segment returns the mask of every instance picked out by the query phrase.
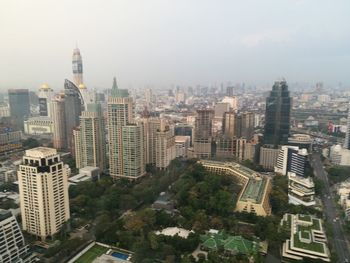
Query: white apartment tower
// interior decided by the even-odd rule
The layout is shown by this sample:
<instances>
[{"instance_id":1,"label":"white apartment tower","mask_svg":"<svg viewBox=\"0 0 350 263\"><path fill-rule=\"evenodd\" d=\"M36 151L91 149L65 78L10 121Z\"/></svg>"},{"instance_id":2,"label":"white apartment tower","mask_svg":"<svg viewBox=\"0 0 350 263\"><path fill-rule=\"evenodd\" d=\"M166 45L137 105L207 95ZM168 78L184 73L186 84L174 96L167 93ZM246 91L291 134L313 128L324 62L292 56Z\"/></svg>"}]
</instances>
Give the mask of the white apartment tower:
<instances>
[{"instance_id":1,"label":"white apartment tower","mask_svg":"<svg viewBox=\"0 0 350 263\"><path fill-rule=\"evenodd\" d=\"M29 247L25 243L23 235L15 217L14 217L10 211L6 210L0 210L0 262L5 263L10 263L14 262L23 263L29 263L36 262L35 257L32 253L29 252Z\"/></svg>"},{"instance_id":2,"label":"white apartment tower","mask_svg":"<svg viewBox=\"0 0 350 263\"><path fill-rule=\"evenodd\" d=\"M75 152L76 164L77 168L82 168L88 166L99 167L101 171L104 171L106 167L106 148L105 139L104 124L104 120L102 112L101 105L96 103L87 104L87 110L82 112L82 114L80 117L80 128L74 131Z\"/></svg>"},{"instance_id":3,"label":"white apartment tower","mask_svg":"<svg viewBox=\"0 0 350 263\"><path fill-rule=\"evenodd\" d=\"M174 130L174 126L168 125L166 123L165 119L162 119L160 128L156 133L156 167L160 169L166 169L169 165L172 160L175 159L176 155L175 140Z\"/></svg>"},{"instance_id":4,"label":"white apartment tower","mask_svg":"<svg viewBox=\"0 0 350 263\"><path fill-rule=\"evenodd\" d=\"M349 109L347 121L346 134L344 144L344 148L350 150L350 103L349 106L348 111Z\"/></svg>"},{"instance_id":5,"label":"white apartment tower","mask_svg":"<svg viewBox=\"0 0 350 263\"><path fill-rule=\"evenodd\" d=\"M22 163L18 169L18 177L20 196L22 222L23 230L29 233L39 237L43 240L47 237L53 235L58 232L70 217L68 190L68 179L70 172L70 168L61 161L56 149L42 147L38 147L30 150L26 150Z\"/></svg>"}]
</instances>

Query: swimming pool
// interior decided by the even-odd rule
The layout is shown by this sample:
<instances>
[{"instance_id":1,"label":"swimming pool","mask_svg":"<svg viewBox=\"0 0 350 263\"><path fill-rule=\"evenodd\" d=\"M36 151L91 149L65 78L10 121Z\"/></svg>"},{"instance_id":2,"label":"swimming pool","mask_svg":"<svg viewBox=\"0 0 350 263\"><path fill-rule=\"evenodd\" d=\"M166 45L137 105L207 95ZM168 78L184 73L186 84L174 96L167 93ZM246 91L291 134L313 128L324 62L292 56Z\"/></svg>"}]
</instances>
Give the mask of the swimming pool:
<instances>
[{"instance_id":1,"label":"swimming pool","mask_svg":"<svg viewBox=\"0 0 350 263\"><path fill-rule=\"evenodd\" d=\"M129 255L118 252L114 252L110 254L112 255L111 256L121 259L126 260L128 260L129 256Z\"/></svg>"}]
</instances>

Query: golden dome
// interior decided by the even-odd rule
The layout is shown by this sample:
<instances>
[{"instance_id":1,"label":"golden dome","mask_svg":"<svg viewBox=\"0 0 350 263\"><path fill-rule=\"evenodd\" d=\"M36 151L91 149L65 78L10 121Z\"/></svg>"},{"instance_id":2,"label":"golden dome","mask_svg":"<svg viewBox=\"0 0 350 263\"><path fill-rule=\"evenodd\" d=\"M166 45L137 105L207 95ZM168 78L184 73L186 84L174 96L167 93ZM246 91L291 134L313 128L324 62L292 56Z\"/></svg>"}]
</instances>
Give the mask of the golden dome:
<instances>
[{"instance_id":1,"label":"golden dome","mask_svg":"<svg viewBox=\"0 0 350 263\"><path fill-rule=\"evenodd\" d=\"M78 89L86 89L86 88L85 84L81 83L81 85L80 83L78 87L80 88Z\"/></svg>"},{"instance_id":2,"label":"golden dome","mask_svg":"<svg viewBox=\"0 0 350 263\"><path fill-rule=\"evenodd\" d=\"M45 83L41 85L40 88L43 89L49 89L49 87L47 83Z\"/></svg>"}]
</instances>

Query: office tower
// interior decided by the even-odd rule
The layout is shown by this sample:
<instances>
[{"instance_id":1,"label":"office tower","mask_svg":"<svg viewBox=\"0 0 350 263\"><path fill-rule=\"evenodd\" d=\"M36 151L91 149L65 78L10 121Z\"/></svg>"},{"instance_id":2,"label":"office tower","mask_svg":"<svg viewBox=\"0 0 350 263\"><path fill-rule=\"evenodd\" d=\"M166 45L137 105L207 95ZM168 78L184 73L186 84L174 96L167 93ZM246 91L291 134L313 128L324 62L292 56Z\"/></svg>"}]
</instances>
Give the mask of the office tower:
<instances>
[{"instance_id":1,"label":"office tower","mask_svg":"<svg viewBox=\"0 0 350 263\"><path fill-rule=\"evenodd\" d=\"M29 263L36 262L35 256L30 253L28 245L25 244L24 238L18 223L16 219L10 211L0 209L0 262L7 263L17 262L20 263Z\"/></svg>"},{"instance_id":2,"label":"office tower","mask_svg":"<svg viewBox=\"0 0 350 263\"><path fill-rule=\"evenodd\" d=\"M223 123L222 127L223 131L223 135L229 138L233 138L233 137L237 136L236 131L236 113L233 111L228 111L230 112L225 112L223 116Z\"/></svg>"},{"instance_id":3,"label":"office tower","mask_svg":"<svg viewBox=\"0 0 350 263\"><path fill-rule=\"evenodd\" d=\"M70 172L70 168L61 161L56 149L43 147L39 147L30 150L26 150L22 163L18 169L18 178L20 197L22 224L23 230L29 233L39 237L44 241L48 236L52 236L60 230L70 217L68 191L68 179Z\"/></svg>"},{"instance_id":4,"label":"office tower","mask_svg":"<svg viewBox=\"0 0 350 263\"><path fill-rule=\"evenodd\" d=\"M344 144L344 148L350 150L350 105L349 103L348 114L347 123L346 132Z\"/></svg>"},{"instance_id":5,"label":"office tower","mask_svg":"<svg viewBox=\"0 0 350 263\"><path fill-rule=\"evenodd\" d=\"M84 102L82 94L77 86L70 81L66 79L64 85L64 90L65 96L64 100L65 114L65 124L67 143L67 147L74 155L75 151L74 150L73 131L79 124L79 118L84 107Z\"/></svg>"},{"instance_id":6,"label":"office tower","mask_svg":"<svg viewBox=\"0 0 350 263\"><path fill-rule=\"evenodd\" d=\"M174 126L170 125L167 125L164 119L162 119L161 122L160 128L156 133L156 167L160 169L166 169L169 165L172 160L175 159L176 155L175 140L174 130Z\"/></svg>"},{"instance_id":7,"label":"office tower","mask_svg":"<svg viewBox=\"0 0 350 263\"><path fill-rule=\"evenodd\" d=\"M50 103L53 97L53 90L45 83L40 86L38 94L39 108L39 115L42 116L50 116Z\"/></svg>"},{"instance_id":8,"label":"office tower","mask_svg":"<svg viewBox=\"0 0 350 263\"><path fill-rule=\"evenodd\" d=\"M8 90L8 96L10 111L10 115L14 128L18 129L23 130L24 124L24 120L28 118L30 115L29 93L27 89L12 89Z\"/></svg>"},{"instance_id":9,"label":"office tower","mask_svg":"<svg viewBox=\"0 0 350 263\"><path fill-rule=\"evenodd\" d=\"M252 138L254 130L254 119L255 121L254 113L250 112L243 112L236 115L236 123L235 127L236 129L236 133L235 131L236 136L240 138L243 137L249 140Z\"/></svg>"},{"instance_id":10,"label":"office tower","mask_svg":"<svg viewBox=\"0 0 350 263\"><path fill-rule=\"evenodd\" d=\"M145 175L146 171L145 169L144 154L144 144L143 139L142 126L134 124L128 124L121 127L122 133L122 163L121 168L122 172L121 177L133 180Z\"/></svg>"},{"instance_id":11,"label":"office tower","mask_svg":"<svg viewBox=\"0 0 350 263\"><path fill-rule=\"evenodd\" d=\"M144 145L144 141L143 130L141 126L132 125L134 117L133 116L133 101L131 97L129 97L128 91L124 89L119 89L116 82L116 78L114 78L111 95L108 99L107 107L108 115L108 130L109 152L109 159L110 175L115 179L122 177L130 179L135 179L145 174ZM138 159L142 157L142 161Z\"/></svg>"},{"instance_id":12,"label":"office tower","mask_svg":"<svg viewBox=\"0 0 350 263\"><path fill-rule=\"evenodd\" d=\"M297 175L298 176L305 176L305 170L307 159L308 153L306 149L299 149L299 147L295 146L281 146L278 156L275 168L275 172L286 176L287 172L291 172Z\"/></svg>"},{"instance_id":13,"label":"office tower","mask_svg":"<svg viewBox=\"0 0 350 263\"><path fill-rule=\"evenodd\" d=\"M210 109L205 109L201 110L197 110L197 116L195 121L194 138L194 147L195 155L199 158L208 158L212 157L213 153L212 152L212 121L214 117L214 111Z\"/></svg>"},{"instance_id":14,"label":"office tower","mask_svg":"<svg viewBox=\"0 0 350 263\"><path fill-rule=\"evenodd\" d=\"M73 81L76 86L79 87L79 85L84 83L83 80L83 68L82 57L78 48L75 48L73 52L72 61L73 77Z\"/></svg>"},{"instance_id":15,"label":"office tower","mask_svg":"<svg viewBox=\"0 0 350 263\"><path fill-rule=\"evenodd\" d=\"M66 149L67 147L67 141L66 126L65 115L66 117L65 110L65 101L64 94L60 93L62 94L57 94L53 99L50 104L50 115L53 122L53 147L57 149Z\"/></svg>"},{"instance_id":16,"label":"office tower","mask_svg":"<svg viewBox=\"0 0 350 263\"><path fill-rule=\"evenodd\" d=\"M288 87L286 81L282 80L283 81L276 81L272 88L270 95L266 100L265 126L264 135L264 144L272 145L275 147L279 145L288 143L288 139L290 127L290 115L292 100L289 94Z\"/></svg>"},{"instance_id":17,"label":"office tower","mask_svg":"<svg viewBox=\"0 0 350 263\"><path fill-rule=\"evenodd\" d=\"M145 99L147 108L151 108L151 105L153 101L153 96L152 89L146 89L145 94Z\"/></svg>"},{"instance_id":18,"label":"office tower","mask_svg":"<svg viewBox=\"0 0 350 263\"><path fill-rule=\"evenodd\" d=\"M75 154L76 162L76 168L82 168L88 166L99 167L102 172L106 169L106 150L105 139L104 124L104 120L102 112L101 105L96 103L92 103L87 105L87 110L82 112L82 114L80 117L80 124L79 129L74 131Z\"/></svg>"},{"instance_id":19,"label":"office tower","mask_svg":"<svg viewBox=\"0 0 350 263\"><path fill-rule=\"evenodd\" d=\"M223 158L232 158L235 156L236 152L236 142L237 142L236 138L232 137L228 137L224 135L225 136L219 136L216 140L216 157Z\"/></svg>"}]
</instances>

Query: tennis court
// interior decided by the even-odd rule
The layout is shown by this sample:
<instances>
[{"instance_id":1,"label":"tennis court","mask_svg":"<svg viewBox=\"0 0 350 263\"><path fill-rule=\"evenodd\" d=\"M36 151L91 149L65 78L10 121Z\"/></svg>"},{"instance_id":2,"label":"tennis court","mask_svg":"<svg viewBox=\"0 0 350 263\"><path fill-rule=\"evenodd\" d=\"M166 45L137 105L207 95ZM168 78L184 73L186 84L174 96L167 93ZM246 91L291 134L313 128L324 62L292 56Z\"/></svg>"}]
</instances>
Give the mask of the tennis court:
<instances>
[{"instance_id":1,"label":"tennis court","mask_svg":"<svg viewBox=\"0 0 350 263\"><path fill-rule=\"evenodd\" d=\"M73 263L89 263L93 262L94 259L103 254L107 252L108 248L97 245L95 245L91 248L78 259Z\"/></svg>"}]
</instances>

